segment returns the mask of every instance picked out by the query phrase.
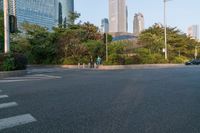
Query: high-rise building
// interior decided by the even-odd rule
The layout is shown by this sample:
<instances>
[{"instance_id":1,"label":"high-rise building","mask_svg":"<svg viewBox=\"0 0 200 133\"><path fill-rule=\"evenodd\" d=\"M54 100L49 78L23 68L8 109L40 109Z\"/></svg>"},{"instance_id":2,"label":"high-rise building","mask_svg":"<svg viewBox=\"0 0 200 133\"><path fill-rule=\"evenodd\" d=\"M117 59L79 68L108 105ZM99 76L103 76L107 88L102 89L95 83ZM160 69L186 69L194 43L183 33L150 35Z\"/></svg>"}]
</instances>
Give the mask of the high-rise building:
<instances>
[{"instance_id":1,"label":"high-rise building","mask_svg":"<svg viewBox=\"0 0 200 133\"><path fill-rule=\"evenodd\" d=\"M128 31L128 6L126 6L126 31Z\"/></svg>"},{"instance_id":2,"label":"high-rise building","mask_svg":"<svg viewBox=\"0 0 200 133\"><path fill-rule=\"evenodd\" d=\"M118 32L127 32L127 15L126 4L126 0L109 0L109 24L110 22L109 28L109 32L113 33Z\"/></svg>"},{"instance_id":3,"label":"high-rise building","mask_svg":"<svg viewBox=\"0 0 200 133\"><path fill-rule=\"evenodd\" d=\"M66 26L69 20L69 18L70 12L74 12L74 0L58 0L58 24Z\"/></svg>"},{"instance_id":4,"label":"high-rise building","mask_svg":"<svg viewBox=\"0 0 200 133\"><path fill-rule=\"evenodd\" d=\"M16 16L16 0L9 0L9 14L15 16Z\"/></svg>"},{"instance_id":5,"label":"high-rise building","mask_svg":"<svg viewBox=\"0 0 200 133\"><path fill-rule=\"evenodd\" d=\"M66 24L68 19L69 12L73 12L74 10L74 0L48 0L48 2L45 0L9 0L9 14L17 17L17 24L19 28L23 22L27 22L32 24L36 24L47 28L51 31L52 27L56 26L61 23L64 24ZM3 0L0 0L0 8L4 9L3 8Z\"/></svg>"},{"instance_id":6,"label":"high-rise building","mask_svg":"<svg viewBox=\"0 0 200 133\"><path fill-rule=\"evenodd\" d=\"M8 0L9 10L9 14L15 16L16 14L16 0ZM0 10L3 10L3 0L0 0Z\"/></svg>"},{"instance_id":7,"label":"high-rise building","mask_svg":"<svg viewBox=\"0 0 200 133\"><path fill-rule=\"evenodd\" d=\"M189 27L188 30L188 36L189 36L193 39L194 39L198 40L199 38L199 25L193 25Z\"/></svg>"},{"instance_id":8,"label":"high-rise building","mask_svg":"<svg viewBox=\"0 0 200 133\"><path fill-rule=\"evenodd\" d=\"M133 24L133 32L135 36L138 36L144 29L144 17L142 13L136 13L134 17Z\"/></svg>"},{"instance_id":9,"label":"high-rise building","mask_svg":"<svg viewBox=\"0 0 200 133\"><path fill-rule=\"evenodd\" d=\"M16 0L16 14L18 26L22 25L21 24L21 23L26 22L33 24L35 24L48 28L49 30L54 26L56 26L56 22L57 4L57 0L48 0L48 2L45 0Z\"/></svg>"},{"instance_id":10,"label":"high-rise building","mask_svg":"<svg viewBox=\"0 0 200 133\"><path fill-rule=\"evenodd\" d=\"M109 20L107 18L103 18L105 19L102 19L101 24L101 32L106 33L110 32L109 31Z\"/></svg>"},{"instance_id":11,"label":"high-rise building","mask_svg":"<svg viewBox=\"0 0 200 133\"><path fill-rule=\"evenodd\" d=\"M0 10L3 10L3 0L0 0Z\"/></svg>"}]
</instances>

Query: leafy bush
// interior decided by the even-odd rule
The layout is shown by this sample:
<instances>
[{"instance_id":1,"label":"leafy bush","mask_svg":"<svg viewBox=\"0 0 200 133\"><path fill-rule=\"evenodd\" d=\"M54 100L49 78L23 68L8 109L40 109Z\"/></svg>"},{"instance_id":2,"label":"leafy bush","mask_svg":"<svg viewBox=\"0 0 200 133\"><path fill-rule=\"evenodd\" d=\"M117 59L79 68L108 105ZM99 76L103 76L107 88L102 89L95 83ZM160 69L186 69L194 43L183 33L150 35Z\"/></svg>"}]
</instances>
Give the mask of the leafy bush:
<instances>
[{"instance_id":1,"label":"leafy bush","mask_svg":"<svg viewBox=\"0 0 200 133\"><path fill-rule=\"evenodd\" d=\"M27 59L24 55L20 54L15 54L12 56L14 56L15 70L22 70L26 69L27 63L28 65L28 60Z\"/></svg>"},{"instance_id":2,"label":"leafy bush","mask_svg":"<svg viewBox=\"0 0 200 133\"><path fill-rule=\"evenodd\" d=\"M179 56L181 57L174 57L171 62L172 63L183 63L189 60L185 57L183 56Z\"/></svg>"},{"instance_id":3,"label":"leafy bush","mask_svg":"<svg viewBox=\"0 0 200 133\"><path fill-rule=\"evenodd\" d=\"M123 55L117 54L111 54L111 56L110 54L108 58L109 60L109 61L104 63L104 64L113 65L124 65L125 63L125 57Z\"/></svg>"},{"instance_id":4,"label":"leafy bush","mask_svg":"<svg viewBox=\"0 0 200 133\"><path fill-rule=\"evenodd\" d=\"M0 54L0 71L9 71L18 70L22 70L26 69L27 63L27 59L24 55L20 54L16 54L11 53L7 54Z\"/></svg>"},{"instance_id":5,"label":"leafy bush","mask_svg":"<svg viewBox=\"0 0 200 133\"><path fill-rule=\"evenodd\" d=\"M8 71L15 70L15 61L13 57L9 56L6 58L5 59L3 62L3 69L4 71Z\"/></svg>"},{"instance_id":6,"label":"leafy bush","mask_svg":"<svg viewBox=\"0 0 200 133\"><path fill-rule=\"evenodd\" d=\"M127 56L125 59L125 63L126 65L137 64L141 64L141 60L142 60L140 56L136 55L132 56Z\"/></svg>"}]
</instances>

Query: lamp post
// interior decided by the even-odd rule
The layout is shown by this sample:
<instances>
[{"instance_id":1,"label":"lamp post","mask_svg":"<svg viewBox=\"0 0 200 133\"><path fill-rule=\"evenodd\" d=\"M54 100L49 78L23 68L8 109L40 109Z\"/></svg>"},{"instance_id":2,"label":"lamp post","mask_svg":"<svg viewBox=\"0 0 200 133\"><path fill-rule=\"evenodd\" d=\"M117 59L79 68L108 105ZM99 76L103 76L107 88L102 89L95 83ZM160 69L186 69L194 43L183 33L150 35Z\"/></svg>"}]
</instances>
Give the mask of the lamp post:
<instances>
[{"instance_id":1,"label":"lamp post","mask_svg":"<svg viewBox=\"0 0 200 133\"><path fill-rule=\"evenodd\" d=\"M165 58L167 61L168 57L168 53L167 42L167 28L166 15L166 2L170 1L172 0L163 0L164 4L164 38L165 42L164 40L165 47L165 51L164 49L165 54Z\"/></svg>"},{"instance_id":2,"label":"lamp post","mask_svg":"<svg viewBox=\"0 0 200 133\"><path fill-rule=\"evenodd\" d=\"M9 30L9 20L8 5L8 0L4 0L4 52L6 53L10 52L10 45Z\"/></svg>"},{"instance_id":3,"label":"lamp post","mask_svg":"<svg viewBox=\"0 0 200 133\"><path fill-rule=\"evenodd\" d=\"M195 59L197 59L198 53L198 48L200 48L200 46L195 46L195 54L194 52Z\"/></svg>"},{"instance_id":4,"label":"lamp post","mask_svg":"<svg viewBox=\"0 0 200 133\"><path fill-rule=\"evenodd\" d=\"M106 61L108 61L108 33L106 31L105 35L106 33Z\"/></svg>"}]
</instances>

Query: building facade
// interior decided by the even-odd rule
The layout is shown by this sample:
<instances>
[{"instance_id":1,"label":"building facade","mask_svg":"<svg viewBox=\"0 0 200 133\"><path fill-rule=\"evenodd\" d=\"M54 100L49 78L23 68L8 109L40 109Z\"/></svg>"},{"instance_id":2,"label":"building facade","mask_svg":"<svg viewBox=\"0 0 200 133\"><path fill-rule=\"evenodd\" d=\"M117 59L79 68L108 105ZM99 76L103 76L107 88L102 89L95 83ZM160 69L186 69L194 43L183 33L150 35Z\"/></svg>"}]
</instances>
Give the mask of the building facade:
<instances>
[{"instance_id":1,"label":"building facade","mask_svg":"<svg viewBox=\"0 0 200 133\"><path fill-rule=\"evenodd\" d=\"M188 30L188 36L192 38L193 39L199 40L199 25L193 25L189 27Z\"/></svg>"},{"instance_id":2,"label":"building facade","mask_svg":"<svg viewBox=\"0 0 200 133\"><path fill-rule=\"evenodd\" d=\"M0 0L0 10L3 10L3 0Z\"/></svg>"},{"instance_id":3,"label":"building facade","mask_svg":"<svg viewBox=\"0 0 200 133\"><path fill-rule=\"evenodd\" d=\"M67 23L69 12L73 12L74 10L74 0L48 0L48 3L47 0L9 0L9 14L17 17L17 24L20 29L21 24L25 22L29 22L28 23L40 25L40 26L48 28L50 30L54 27L58 26L59 23L64 24L62 23ZM0 0L0 8L4 9L3 8L3 0Z\"/></svg>"},{"instance_id":4,"label":"building facade","mask_svg":"<svg viewBox=\"0 0 200 133\"><path fill-rule=\"evenodd\" d=\"M144 17L142 13L136 13L134 17L133 24L133 33L136 37L137 36L144 30Z\"/></svg>"},{"instance_id":5,"label":"building facade","mask_svg":"<svg viewBox=\"0 0 200 133\"><path fill-rule=\"evenodd\" d=\"M74 0L58 0L58 10L57 14L58 22L57 24L66 26L69 20L69 18L70 12L74 12Z\"/></svg>"},{"instance_id":6,"label":"building facade","mask_svg":"<svg viewBox=\"0 0 200 133\"><path fill-rule=\"evenodd\" d=\"M57 6L58 5L57 0L48 0L48 2L45 0L17 0L16 3L16 14L18 26L20 26L22 23L27 22L32 24L36 24L41 26L44 27L48 28L49 30L52 29L53 26L56 26L56 22L57 20L56 16L57 10L58 9Z\"/></svg>"},{"instance_id":7,"label":"building facade","mask_svg":"<svg viewBox=\"0 0 200 133\"><path fill-rule=\"evenodd\" d=\"M109 32L113 33L116 32L127 32L127 15L126 0L109 0L109 22L110 24L109 28Z\"/></svg>"},{"instance_id":8,"label":"building facade","mask_svg":"<svg viewBox=\"0 0 200 133\"><path fill-rule=\"evenodd\" d=\"M104 33L108 33L109 31L109 20L107 18L103 18L105 19L102 19L101 24L101 32Z\"/></svg>"},{"instance_id":9,"label":"building facade","mask_svg":"<svg viewBox=\"0 0 200 133\"><path fill-rule=\"evenodd\" d=\"M16 0L8 0L9 10L9 14L15 16L16 16ZM0 10L3 10L3 0L0 0Z\"/></svg>"}]
</instances>

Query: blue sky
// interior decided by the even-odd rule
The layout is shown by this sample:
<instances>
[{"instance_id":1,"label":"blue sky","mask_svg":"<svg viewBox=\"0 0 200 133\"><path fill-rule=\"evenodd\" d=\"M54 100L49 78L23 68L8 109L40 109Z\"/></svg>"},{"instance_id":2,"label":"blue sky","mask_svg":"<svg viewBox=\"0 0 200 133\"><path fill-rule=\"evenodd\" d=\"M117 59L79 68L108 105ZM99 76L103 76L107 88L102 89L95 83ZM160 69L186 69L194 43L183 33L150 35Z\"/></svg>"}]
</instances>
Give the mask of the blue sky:
<instances>
[{"instance_id":1,"label":"blue sky","mask_svg":"<svg viewBox=\"0 0 200 133\"><path fill-rule=\"evenodd\" d=\"M200 1L198 0L174 0L167 2L167 23L168 25L173 27L177 27L184 32L186 32L188 27L191 25L196 24L200 24ZM145 28L147 28L157 22L159 22L163 23L163 0L127 0L126 3L128 7L129 16L128 21L129 19L129 32L132 32L133 24L133 18L135 13L139 12L143 13L143 14L145 18ZM108 0L75 0L75 10L81 14L80 20L84 21L82 22L88 21L98 26L100 26L101 20L103 18L108 18Z\"/></svg>"}]
</instances>

